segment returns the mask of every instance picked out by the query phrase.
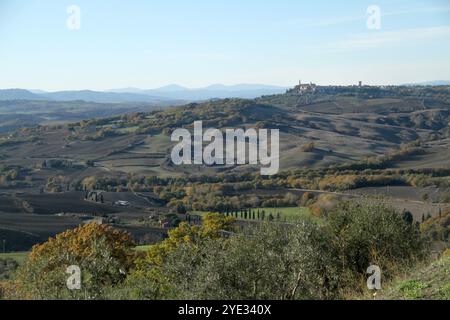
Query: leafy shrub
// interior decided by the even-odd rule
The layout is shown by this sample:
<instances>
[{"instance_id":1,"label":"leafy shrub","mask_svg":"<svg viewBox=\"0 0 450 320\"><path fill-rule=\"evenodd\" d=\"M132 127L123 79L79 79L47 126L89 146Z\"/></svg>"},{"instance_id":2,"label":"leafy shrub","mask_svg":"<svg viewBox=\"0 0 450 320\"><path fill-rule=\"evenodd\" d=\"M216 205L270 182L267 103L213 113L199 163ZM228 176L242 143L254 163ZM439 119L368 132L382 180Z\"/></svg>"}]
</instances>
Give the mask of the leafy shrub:
<instances>
[{"instance_id":1,"label":"leafy shrub","mask_svg":"<svg viewBox=\"0 0 450 320\"><path fill-rule=\"evenodd\" d=\"M334 246L341 262L353 274L365 274L367 267L371 265L378 265L383 271L385 279L395 274L398 267L412 264L425 256L426 243L423 239L416 224L411 224L405 221L400 213L378 200L365 200L363 201L354 201L342 202L337 209L329 214L328 221L333 234L335 235Z\"/></svg>"},{"instance_id":2,"label":"leafy shrub","mask_svg":"<svg viewBox=\"0 0 450 320\"><path fill-rule=\"evenodd\" d=\"M111 293L114 298L121 299L166 299L174 295L174 288L171 284L167 272L167 268L171 266L173 260L170 259L177 250L182 247L191 250L202 247L199 245L209 238L219 242L223 232L230 232L233 228L234 218L225 216L218 214L208 214L203 217L203 223L201 226L193 225L183 222L176 228L169 231L169 237L160 243L151 246L145 256L137 259L135 269L127 278L125 283L116 290ZM190 265L193 265L194 261L189 261ZM190 277L187 273L185 276Z\"/></svg>"},{"instance_id":3,"label":"leafy shrub","mask_svg":"<svg viewBox=\"0 0 450 320\"><path fill-rule=\"evenodd\" d=\"M361 201L363 202L347 202L329 212L328 218L319 223L310 219L302 219L293 224L271 223L266 222L248 226L242 232L222 237L216 232L222 228L213 227L214 233L204 236L199 236L201 227L182 225L161 245L153 246L147 257L132 276L127 284L137 288L128 288L128 292L133 292L133 298L150 299L330 299L342 297L347 291L360 292L365 287L366 271L369 266L375 264L381 267L384 279L391 279L398 271L398 267L411 264L424 257L425 244L416 225L404 220L401 214L380 202ZM140 283L148 282L150 290L144 290Z\"/></svg>"},{"instance_id":4,"label":"leafy shrub","mask_svg":"<svg viewBox=\"0 0 450 320\"><path fill-rule=\"evenodd\" d=\"M127 272L131 269L135 255L132 249L134 244L129 234L112 228L108 226L91 223L60 234L41 245L34 246L25 263L19 269L17 275L17 282L20 297L29 297L35 299L64 299L68 298L95 299L101 298L105 290L122 282ZM72 291L68 290L66 285L68 276L66 269L72 265L80 266L82 274L82 290Z\"/></svg>"},{"instance_id":5,"label":"leafy shrub","mask_svg":"<svg viewBox=\"0 0 450 320\"><path fill-rule=\"evenodd\" d=\"M247 230L243 233L232 236L229 240L223 239L208 239L200 242L194 247L185 244L180 246L168 256L162 268L167 280L168 299L324 299L337 297L338 279L338 263L329 245L331 241L330 236L319 226L309 221L302 221L294 225L287 226L282 224L264 223Z\"/></svg>"}]
</instances>

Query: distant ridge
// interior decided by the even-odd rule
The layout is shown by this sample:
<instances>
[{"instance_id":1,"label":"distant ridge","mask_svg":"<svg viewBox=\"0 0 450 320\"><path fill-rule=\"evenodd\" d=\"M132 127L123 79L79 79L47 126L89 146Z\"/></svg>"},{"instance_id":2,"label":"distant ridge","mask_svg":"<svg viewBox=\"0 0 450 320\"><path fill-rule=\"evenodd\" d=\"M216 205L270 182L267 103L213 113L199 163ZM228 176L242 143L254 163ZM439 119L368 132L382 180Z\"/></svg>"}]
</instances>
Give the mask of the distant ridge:
<instances>
[{"instance_id":1,"label":"distant ridge","mask_svg":"<svg viewBox=\"0 0 450 320\"><path fill-rule=\"evenodd\" d=\"M80 101L100 103L119 103L138 102L155 104L172 102L177 105L181 101L174 101L173 99L138 93L129 93L125 92L121 93L117 92L103 92L87 90L73 91L48 92L37 90L32 91L23 89L4 89L0 91L0 101L11 100L37 100L60 101Z\"/></svg>"},{"instance_id":2,"label":"distant ridge","mask_svg":"<svg viewBox=\"0 0 450 320\"><path fill-rule=\"evenodd\" d=\"M2 89L4 90L0 90L0 100L45 100L45 98L40 95L24 89Z\"/></svg>"},{"instance_id":3,"label":"distant ridge","mask_svg":"<svg viewBox=\"0 0 450 320\"><path fill-rule=\"evenodd\" d=\"M65 91L49 93L43 94L42 96L46 97L50 100L63 101L70 101L79 100L91 102L108 103L138 102L158 102L168 100L166 98L143 94L137 93L129 93L125 92L121 93L107 92L102 92L86 90L80 91Z\"/></svg>"},{"instance_id":4,"label":"distant ridge","mask_svg":"<svg viewBox=\"0 0 450 320\"><path fill-rule=\"evenodd\" d=\"M201 88L187 88L174 84L173 84L157 89L144 90L145 93L174 99L193 100L207 100L211 99L236 98L253 99L265 95L269 95L285 93L287 88L285 87L257 84L242 84L232 85L214 84Z\"/></svg>"},{"instance_id":5,"label":"distant ridge","mask_svg":"<svg viewBox=\"0 0 450 320\"><path fill-rule=\"evenodd\" d=\"M450 85L450 80L436 80L434 81L423 82L417 83L413 83L403 84L406 86L446 86Z\"/></svg>"},{"instance_id":6,"label":"distant ridge","mask_svg":"<svg viewBox=\"0 0 450 320\"><path fill-rule=\"evenodd\" d=\"M150 90L144 90L144 92L148 91L149 92L153 91L160 92L172 92L189 90L190 89L176 84L169 84L171 85L164 86L156 89Z\"/></svg>"},{"instance_id":7,"label":"distant ridge","mask_svg":"<svg viewBox=\"0 0 450 320\"><path fill-rule=\"evenodd\" d=\"M197 101L214 99L233 98L240 98L251 99L265 95L282 94L288 88L268 85L252 84L241 84L228 86L221 84L215 84L202 88L188 88L175 84L171 84L166 86L154 89L125 88L121 89L115 89L104 91L94 91L90 90L47 92L39 90L9 89L0 90L0 100L39 100L62 101L81 101L103 103L115 103L136 102L157 103L173 101L175 102L186 101Z\"/></svg>"}]
</instances>

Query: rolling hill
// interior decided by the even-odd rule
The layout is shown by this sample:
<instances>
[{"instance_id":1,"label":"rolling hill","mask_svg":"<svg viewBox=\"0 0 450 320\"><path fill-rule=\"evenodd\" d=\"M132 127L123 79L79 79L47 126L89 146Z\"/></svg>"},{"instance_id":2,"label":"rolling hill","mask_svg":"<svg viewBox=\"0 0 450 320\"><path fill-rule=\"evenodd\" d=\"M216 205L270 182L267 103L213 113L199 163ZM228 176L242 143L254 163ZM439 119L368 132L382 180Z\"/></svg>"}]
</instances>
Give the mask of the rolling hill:
<instances>
[{"instance_id":1,"label":"rolling hill","mask_svg":"<svg viewBox=\"0 0 450 320\"><path fill-rule=\"evenodd\" d=\"M122 173L139 173L161 175L191 174L195 172L240 171L252 168L240 167L222 167L186 168L171 166L169 157L171 145L170 131L183 126L190 128L195 120L203 120L204 126L220 128L235 127L263 127L281 130L280 169L303 168L317 168L358 161L371 156L382 155L401 146L418 140L422 141L426 152L422 155L412 156L404 163L395 166L446 168L450 166L450 135L449 128L450 104L447 86L442 89L426 88L411 91L402 88L373 91L373 88L358 93L354 87L340 88L339 93L291 94L273 95L251 100L239 99L228 99L192 104L160 111L144 112L130 116L117 116L55 128L32 130L17 134L7 142L3 137L3 145L0 149L3 155L2 164L18 163L28 166L37 160L50 157L69 159L77 162L94 161L100 170ZM309 143L315 143L312 151L305 152L303 147ZM117 114L124 111L119 108Z\"/></svg>"}]
</instances>

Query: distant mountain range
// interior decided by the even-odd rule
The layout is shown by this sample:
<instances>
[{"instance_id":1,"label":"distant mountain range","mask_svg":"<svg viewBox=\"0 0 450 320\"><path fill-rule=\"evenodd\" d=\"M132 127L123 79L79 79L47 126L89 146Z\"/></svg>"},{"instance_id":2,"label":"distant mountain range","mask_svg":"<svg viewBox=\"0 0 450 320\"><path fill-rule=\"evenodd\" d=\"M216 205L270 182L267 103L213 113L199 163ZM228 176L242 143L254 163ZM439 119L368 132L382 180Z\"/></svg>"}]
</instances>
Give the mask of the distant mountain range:
<instances>
[{"instance_id":1,"label":"distant mountain range","mask_svg":"<svg viewBox=\"0 0 450 320\"><path fill-rule=\"evenodd\" d=\"M40 90L10 89L0 90L0 100L38 100L61 101L81 101L103 103L121 103L130 102L163 103L167 104L170 101L176 102L185 101L193 101L228 98L243 98L252 99L260 96L284 93L288 88L268 85L244 84L228 86L220 84L213 85L203 88L192 89L173 84L163 87L149 90L134 88L127 88L104 91L92 91L90 90L72 91L47 92Z\"/></svg>"},{"instance_id":2,"label":"distant mountain range","mask_svg":"<svg viewBox=\"0 0 450 320\"><path fill-rule=\"evenodd\" d=\"M197 88L193 89L180 86L175 84L170 85L155 89L145 90L134 88L128 88L111 90L108 92L121 93L131 92L137 94L144 94L173 99L190 100L206 100L218 98L220 99L227 98L243 98L252 99L260 96L284 93L287 88L277 86L254 84L243 84L227 86L226 85L218 84L211 85L203 88Z\"/></svg>"}]
</instances>

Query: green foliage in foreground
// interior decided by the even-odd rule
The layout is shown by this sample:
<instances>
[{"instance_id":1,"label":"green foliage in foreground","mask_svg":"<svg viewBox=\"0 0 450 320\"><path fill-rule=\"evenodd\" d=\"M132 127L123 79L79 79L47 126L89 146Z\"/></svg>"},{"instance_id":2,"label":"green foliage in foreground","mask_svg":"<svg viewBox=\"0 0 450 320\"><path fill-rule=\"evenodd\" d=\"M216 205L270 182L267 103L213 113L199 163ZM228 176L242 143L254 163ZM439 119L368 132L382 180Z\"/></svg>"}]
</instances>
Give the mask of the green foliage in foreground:
<instances>
[{"instance_id":1,"label":"green foliage in foreground","mask_svg":"<svg viewBox=\"0 0 450 320\"><path fill-rule=\"evenodd\" d=\"M336 211L331 213L324 223L319 224L310 219L302 219L294 223L260 223L228 238L196 238L181 242L156 263L154 253L144 259L122 288L113 292L112 298L153 299L336 299L345 297L349 292L362 293L365 287L366 271L367 267L373 264L381 265L385 279L391 278L400 271L424 258L426 246L418 230L417 226L404 221L399 213L381 203L361 202L343 203ZM190 232L186 231L184 236L189 236Z\"/></svg>"},{"instance_id":2,"label":"green foliage in foreground","mask_svg":"<svg viewBox=\"0 0 450 320\"><path fill-rule=\"evenodd\" d=\"M272 222L255 222L244 228L233 225L233 218L217 214L204 215L202 226L195 226L184 223L170 232L169 238L158 244L150 246L145 254L129 246L127 241L117 240L113 246L102 246L102 255L89 254L89 274L102 275L104 270L95 270L96 266L107 269L107 276L116 280L102 282L100 278L96 278L96 284L105 284L99 287L90 285L89 278L83 278L83 286L87 285L90 289L88 298L103 299L330 299L346 298L349 294L362 294L365 290L366 268L373 264L381 266L385 280L392 278L425 257L426 245L416 225L404 221L399 213L381 203L363 201L343 203L319 223L312 219L302 218L294 223ZM71 251L73 245L82 255L97 252L98 242L90 237L87 242L75 233L71 245L63 245L54 250L47 246L46 256L51 259L52 273L45 273L46 267L34 263L50 262L44 259L29 259L16 281L17 285L8 297L24 297L44 299L58 297L71 298L56 291L67 290L54 285L55 281L63 281L66 277L63 270L68 266L62 248ZM134 255L138 258L128 270L117 265L104 263L118 250L125 256ZM46 290L39 292L27 290L37 286ZM25 280L32 283L25 286L19 284ZM84 299L81 294L72 297ZM108 228L105 232L114 232Z\"/></svg>"},{"instance_id":3,"label":"green foliage in foreground","mask_svg":"<svg viewBox=\"0 0 450 320\"><path fill-rule=\"evenodd\" d=\"M420 233L418 225L414 224L411 220L407 220L394 209L386 206L384 203L375 200L368 202L342 202L337 209L331 212L328 217L328 222L335 237L334 249L341 262L352 275L366 269L371 265L377 265L383 270L384 278L390 278L396 273L398 267L406 266L415 260L420 260L424 258L424 241Z\"/></svg>"},{"instance_id":4,"label":"green foliage in foreground","mask_svg":"<svg viewBox=\"0 0 450 320\"><path fill-rule=\"evenodd\" d=\"M99 225L91 223L79 227L73 230L66 231L40 245L35 245L25 261L18 269L14 282L15 287L12 291L16 293L18 298L43 299L99 299L103 297L105 290L118 284L125 278L125 274L132 268L134 257L133 250L135 246L129 234L106 225ZM68 290L67 283L69 276L66 269L70 266L77 266L81 271L82 285L80 290Z\"/></svg>"}]
</instances>

